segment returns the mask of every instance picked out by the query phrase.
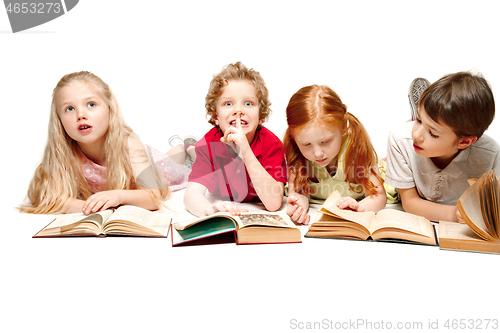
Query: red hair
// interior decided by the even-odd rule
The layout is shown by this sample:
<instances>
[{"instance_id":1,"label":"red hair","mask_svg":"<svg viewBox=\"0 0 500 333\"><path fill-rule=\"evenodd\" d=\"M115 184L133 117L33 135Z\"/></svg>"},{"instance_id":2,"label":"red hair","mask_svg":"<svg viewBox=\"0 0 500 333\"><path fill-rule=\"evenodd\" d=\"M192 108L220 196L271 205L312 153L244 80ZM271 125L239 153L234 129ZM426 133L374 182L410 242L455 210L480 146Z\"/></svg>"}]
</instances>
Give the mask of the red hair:
<instances>
[{"instance_id":1,"label":"red hair","mask_svg":"<svg viewBox=\"0 0 500 333\"><path fill-rule=\"evenodd\" d=\"M283 142L288 166L289 179L294 179L295 192L308 196L310 192L310 177L312 176L307 160L301 153L294 138L294 134L305 126L314 123L326 129L334 127L345 129L349 139L343 142L349 145L346 150L345 162L346 180L352 190L351 184L358 184L363 187L366 195L376 194L376 187L368 177L373 174L381 184L383 180L378 173L377 162L378 158L367 132L362 124L356 117L349 113L339 97L333 90L326 86L312 85L300 89L290 99L286 111L288 127L285 133Z\"/></svg>"}]
</instances>

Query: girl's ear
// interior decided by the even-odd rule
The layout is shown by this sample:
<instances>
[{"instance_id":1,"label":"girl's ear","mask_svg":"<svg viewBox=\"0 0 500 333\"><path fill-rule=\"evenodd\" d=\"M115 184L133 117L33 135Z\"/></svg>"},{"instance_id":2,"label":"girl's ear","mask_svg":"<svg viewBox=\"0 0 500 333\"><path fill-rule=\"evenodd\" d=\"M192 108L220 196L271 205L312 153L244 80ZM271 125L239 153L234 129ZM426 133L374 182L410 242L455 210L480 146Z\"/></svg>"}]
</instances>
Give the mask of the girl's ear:
<instances>
[{"instance_id":1,"label":"girl's ear","mask_svg":"<svg viewBox=\"0 0 500 333\"><path fill-rule=\"evenodd\" d=\"M460 149L464 149L471 145L472 144L477 141L477 136L468 136L466 137L462 137L459 142L458 144L458 148Z\"/></svg>"}]
</instances>

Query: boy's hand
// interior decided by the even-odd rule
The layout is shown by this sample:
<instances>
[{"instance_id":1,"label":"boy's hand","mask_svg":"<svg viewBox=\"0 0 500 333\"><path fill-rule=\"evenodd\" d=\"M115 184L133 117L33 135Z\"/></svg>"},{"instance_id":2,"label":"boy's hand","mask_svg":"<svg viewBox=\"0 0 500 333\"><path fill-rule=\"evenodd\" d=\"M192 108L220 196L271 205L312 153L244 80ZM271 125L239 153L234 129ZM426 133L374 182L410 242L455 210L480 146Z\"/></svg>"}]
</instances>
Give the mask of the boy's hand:
<instances>
[{"instance_id":1,"label":"boy's hand","mask_svg":"<svg viewBox=\"0 0 500 333\"><path fill-rule=\"evenodd\" d=\"M341 209L348 209L359 212L364 212L365 208L359 204L359 202L354 199L350 197L343 197L337 201L337 207Z\"/></svg>"},{"instance_id":2,"label":"boy's hand","mask_svg":"<svg viewBox=\"0 0 500 333\"><path fill-rule=\"evenodd\" d=\"M241 112L237 112L236 117L235 123L236 127L231 126L225 131L224 136L219 141L232 144L232 147L238 154L239 152L237 148L238 146L242 154L245 154L250 148L248 140L242 128L241 123Z\"/></svg>"},{"instance_id":3,"label":"boy's hand","mask_svg":"<svg viewBox=\"0 0 500 333\"><path fill-rule=\"evenodd\" d=\"M458 224L459 223L463 223L464 224L466 223L462 217L460 212L457 207L455 214L457 219Z\"/></svg>"},{"instance_id":4,"label":"boy's hand","mask_svg":"<svg viewBox=\"0 0 500 333\"><path fill-rule=\"evenodd\" d=\"M228 212L232 215L235 216L239 216L243 212L248 212L248 210L244 209L239 209L236 205L236 204L232 202L222 201L224 202L220 202L213 204L205 209L205 212L207 216L213 214L217 212Z\"/></svg>"},{"instance_id":5,"label":"boy's hand","mask_svg":"<svg viewBox=\"0 0 500 333\"><path fill-rule=\"evenodd\" d=\"M96 212L105 210L109 208L118 206L121 202L121 190L111 190L107 191L104 191L96 193L90 196L85 202L82 208L82 212L87 215L91 213L95 213Z\"/></svg>"}]
</instances>

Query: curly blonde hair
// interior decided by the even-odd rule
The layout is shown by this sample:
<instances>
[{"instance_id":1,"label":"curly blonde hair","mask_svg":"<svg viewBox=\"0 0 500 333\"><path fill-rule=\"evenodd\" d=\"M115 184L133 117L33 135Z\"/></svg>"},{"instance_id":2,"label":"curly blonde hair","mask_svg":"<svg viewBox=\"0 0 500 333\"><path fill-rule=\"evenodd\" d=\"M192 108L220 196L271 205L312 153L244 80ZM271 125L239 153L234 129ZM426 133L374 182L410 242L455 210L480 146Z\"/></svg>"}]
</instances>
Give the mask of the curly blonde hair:
<instances>
[{"instance_id":1,"label":"curly blonde hair","mask_svg":"<svg viewBox=\"0 0 500 333\"><path fill-rule=\"evenodd\" d=\"M140 143L139 138L125 122L117 101L109 86L97 76L87 71L66 74L58 83L53 91L49 122L48 137L42 161L37 168L29 186L27 196L29 203L21 205L20 210L28 213L45 214L61 213L67 210L67 199L71 198L85 200L93 194L82 172L81 155L83 154L77 142L66 133L57 111L57 98L59 90L65 86L79 82L83 82L92 86L109 107L109 122L104 147L107 171L108 189L123 189L127 190L136 189L144 189L149 191L154 199L158 204L169 195L169 191L162 176L157 168L153 167L153 171L158 186L159 194L149 189L136 179L133 172L128 141ZM149 156L145 149L139 152L145 159Z\"/></svg>"},{"instance_id":2,"label":"curly blonde hair","mask_svg":"<svg viewBox=\"0 0 500 333\"><path fill-rule=\"evenodd\" d=\"M240 62L236 62L225 66L219 73L214 75L209 88L205 101L206 113L209 123L216 127L217 113L216 105L219 98L222 94L223 90L230 80L249 80L254 84L259 102L259 120L266 121L269 117L271 113L269 97L269 93L264 80L260 74L260 73L252 69L248 69L245 65Z\"/></svg>"}]
</instances>

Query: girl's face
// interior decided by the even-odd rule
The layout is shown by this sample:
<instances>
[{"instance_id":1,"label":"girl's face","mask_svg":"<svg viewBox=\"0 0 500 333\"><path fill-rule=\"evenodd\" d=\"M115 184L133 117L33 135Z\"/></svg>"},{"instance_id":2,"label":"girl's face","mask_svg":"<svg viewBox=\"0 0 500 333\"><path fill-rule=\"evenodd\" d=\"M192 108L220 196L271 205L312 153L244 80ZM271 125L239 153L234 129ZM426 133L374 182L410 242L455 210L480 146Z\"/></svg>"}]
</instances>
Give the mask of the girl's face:
<instances>
[{"instance_id":1,"label":"girl's face","mask_svg":"<svg viewBox=\"0 0 500 333\"><path fill-rule=\"evenodd\" d=\"M342 145L342 139L343 129L339 127L333 127L327 129L318 125L314 122L304 126L298 130L294 131L294 138L300 151L305 158L310 161L316 162L319 166L326 167L329 171L333 171L337 164L337 157Z\"/></svg>"},{"instance_id":2,"label":"girl's face","mask_svg":"<svg viewBox=\"0 0 500 333\"><path fill-rule=\"evenodd\" d=\"M248 80L230 80L224 88L223 92L217 102L216 109L217 114L216 125L219 126L223 133L231 126L236 126L236 113L241 112L241 126L243 131L246 136L249 143L252 143L258 125L263 122L260 120L259 103L254 84Z\"/></svg>"},{"instance_id":3,"label":"girl's face","mask_svg":"<svg viewBox=\"0 0 500 333\"><path fill-rule=\"evenodd\" d=\"M93 149L103 147L109 123L109 107L93 87L85 82L79 81L63 87L57 92L56 101L57 112L65 130L68 135L79 144L84 152L86 148Z\"/></svg>"}]
</instances>

